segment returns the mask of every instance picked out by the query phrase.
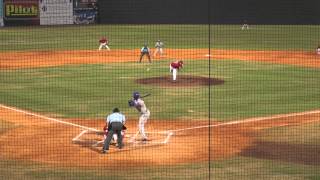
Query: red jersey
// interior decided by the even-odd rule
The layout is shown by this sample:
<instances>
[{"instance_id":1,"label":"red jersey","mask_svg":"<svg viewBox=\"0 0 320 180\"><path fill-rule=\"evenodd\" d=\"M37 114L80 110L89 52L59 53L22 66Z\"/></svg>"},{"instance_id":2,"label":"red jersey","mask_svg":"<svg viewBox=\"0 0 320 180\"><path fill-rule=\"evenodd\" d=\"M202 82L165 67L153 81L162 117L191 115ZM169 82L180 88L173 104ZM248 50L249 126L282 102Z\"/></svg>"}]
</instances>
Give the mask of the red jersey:
<instances>
[{"instance_id":1,"label":"red jersey","mask_svg":"<svg viewBox=\"0 0 320 180\"><path fill-rule=\"evenodd\" d=\"M100 43L107 43L108 45L108 41L107 38L104 37L100 39L99 42Z\"/></svg>"},{"instance_id":2,"label":"red jersey","mask_svg":"<svg viewBox=\"0 0 320 180\"><path fill-rule=\"evenodd\" d=\"M177 62L172 62L170 65L171 67L175 69L179 69L182 68L183 64L182 61L175 61Z\"/></svg>"}]
</instances>

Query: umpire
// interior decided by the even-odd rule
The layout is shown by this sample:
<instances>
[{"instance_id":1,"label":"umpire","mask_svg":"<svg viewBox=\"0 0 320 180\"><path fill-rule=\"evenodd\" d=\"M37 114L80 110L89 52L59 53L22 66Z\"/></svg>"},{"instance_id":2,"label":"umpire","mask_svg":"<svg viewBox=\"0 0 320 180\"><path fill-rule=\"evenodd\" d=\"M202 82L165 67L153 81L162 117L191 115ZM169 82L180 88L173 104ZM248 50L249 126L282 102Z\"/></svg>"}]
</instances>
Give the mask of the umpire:
<instances>
[{"instance_id":1,"label":"umpire","mask_svg":"<svg viewBox=\"0 0 320 180\"><path fill-rule=\"evenodd\" d=\"M118 137L118 147L120 150L123 146L122 141L123 138L121 132L125 123L125 116L122 114L121 114L119 109L118 108L114 108L113 111L113 113L107 116L107 120L106 122L108 126L108 133L107 137L104 142L104 147L103 145L102 153L106 153L109 149L109 145L114 133L116 133Z\"/></svg>"},{"instance_id":2,"label":"umpire","mask_svg":"<svg viewBox=\"0 0 320 180\"><path fill-rule=\"evenodd\" d=\"M143 56L145 56L146 55L149 61L149 63L151 63L150 50L151 49L147 46L146 42L143 47L142 47L140 51L141 53L139 62L140 64L143 58Z\"/></svg>"}]
</instances>

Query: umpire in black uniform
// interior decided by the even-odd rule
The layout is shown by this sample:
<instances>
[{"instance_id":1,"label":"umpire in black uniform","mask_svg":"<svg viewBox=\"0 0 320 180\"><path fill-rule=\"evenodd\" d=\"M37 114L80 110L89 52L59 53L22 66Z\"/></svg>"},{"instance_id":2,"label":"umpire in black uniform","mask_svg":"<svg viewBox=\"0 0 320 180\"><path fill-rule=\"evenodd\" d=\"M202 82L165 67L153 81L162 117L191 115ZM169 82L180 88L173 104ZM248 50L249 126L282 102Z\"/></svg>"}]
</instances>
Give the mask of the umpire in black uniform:
<instances>
[{"instance_id":1,"label":"umpire in black uniform","mask_svg":"<svg viewBox=\"0 0 320 180\"><path fill-rule=\"evenodd\" d=\"M109 149L109 145L113 136L114 133L116 133L118 137L118 146L120 150L123 146L122 140L123 138L121 132L125 123L125 116L122 114L121 114L119 109L118 108L114 108L113 111L113 113L107 116L107 121L106 121L108 128L108 133L107 137L104 142L104 147L103 145L102 153L106 153Z\"/></svg>"}]
</instances>

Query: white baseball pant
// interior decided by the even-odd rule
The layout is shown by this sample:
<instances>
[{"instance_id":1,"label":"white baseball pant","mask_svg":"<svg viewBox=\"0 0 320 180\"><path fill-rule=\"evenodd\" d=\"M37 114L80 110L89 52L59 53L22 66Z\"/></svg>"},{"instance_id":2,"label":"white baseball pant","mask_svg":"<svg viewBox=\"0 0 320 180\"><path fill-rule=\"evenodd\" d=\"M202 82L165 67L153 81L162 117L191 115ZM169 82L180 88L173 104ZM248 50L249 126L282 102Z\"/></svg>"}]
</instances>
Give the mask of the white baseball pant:
<instances>
[{"instance_id":1,"label":"white baseball pant","mask_svg":"<svg viewBox=\"0 0 320 180\"><path fill-rule=\"evenodd\" d=\"M145 124L149 118L150 116L150 112L149 110L145 113L141 114L140 119L139 117L139 121L138 128L140 133L143 139L146 139L147 137L145 131Z\"/></svg>"},{"instance_id":2,"label":"white baseball pant","mask_svg":"<svg viewBox=\"0 0 320 180\"><path fill-rule=\"evenodd\" d=\"M101 43L99 47L99 51L100 50L104 47L108 50L110 51L110 49L108 45L106 44L108 43Z\"/></svg>"},{"instance_id":3,"label":"white baseball pant","mask_svg":"<svg viewBox=\"0 0 320 180\"><path fill-rule=\"evenodd\" d=\"M170 64L170 72L171 72L173 77L173 81L176 81L177 73L178 70L175 68L173 68Z\"/></svg>"}]
</instances>

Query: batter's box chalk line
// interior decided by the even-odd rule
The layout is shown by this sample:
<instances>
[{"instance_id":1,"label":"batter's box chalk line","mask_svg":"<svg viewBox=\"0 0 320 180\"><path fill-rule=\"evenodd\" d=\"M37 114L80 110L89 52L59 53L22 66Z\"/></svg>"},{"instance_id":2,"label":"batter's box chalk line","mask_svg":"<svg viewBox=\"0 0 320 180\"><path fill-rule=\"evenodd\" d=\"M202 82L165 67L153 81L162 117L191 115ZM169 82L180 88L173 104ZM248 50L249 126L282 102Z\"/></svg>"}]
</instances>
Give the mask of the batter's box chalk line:
<instances>
[{"instance_id":1,"label":"batter's box chalk line","mask_svg":"<svg viewBox=\"0 0 320 180\"><path fill-rule=\"evenodd\" d=\"M139 146L151 146L164 145L168 143L170 139L173 134L171 131L160 131L158 132L146 132L148 139L147 141L143 141L141 140L143 139L138 137L139 133L126 132L124 139L124 143L126 147L131 148ZM94 148L95 147L102 147L104 142L103 137L104 132L102 131L96 132L98 131L83 130L76 136L72 139L72 142L80 145ZM111 144L115 145L115 142Z\"/></svg>"}]
</instances>

